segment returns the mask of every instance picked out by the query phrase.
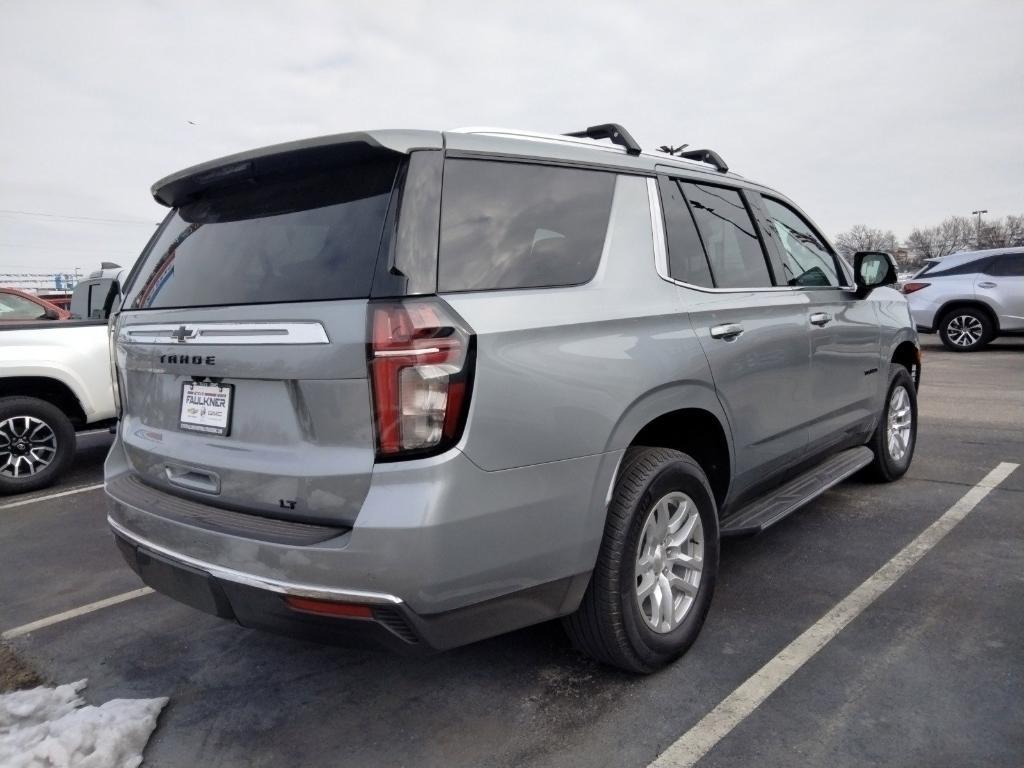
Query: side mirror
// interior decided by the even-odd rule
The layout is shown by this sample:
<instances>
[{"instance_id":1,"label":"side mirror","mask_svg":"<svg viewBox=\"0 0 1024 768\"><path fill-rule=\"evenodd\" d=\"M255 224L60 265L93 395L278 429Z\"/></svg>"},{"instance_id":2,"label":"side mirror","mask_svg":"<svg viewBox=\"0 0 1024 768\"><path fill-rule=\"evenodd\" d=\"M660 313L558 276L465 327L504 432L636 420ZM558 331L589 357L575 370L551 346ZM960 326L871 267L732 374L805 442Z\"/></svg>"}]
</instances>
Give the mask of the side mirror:
<instances>
[{"instance_id":1,"label":"side mirror","mask_svg":"<svg viewBox=\"0 0 1024 768\"><path fill-rule=\"evenodd\" d=\"M44 313L43 317L47 320L59 320L60 316L59 312L51 308L44 308Z\"/></svg>"},{"instance_id":2,"label":"side mirror","mask_svg":"<svg viewBox=\"0 0 1024 768\"><path fill-rule=\"evenodd\" d=\"M870 251L862 251L854 254L854 274L858 297L864 298L875 288L886 285L898 285L898 277L896 267L890 255L884 252Z\"/></svg>"}]
</instances>

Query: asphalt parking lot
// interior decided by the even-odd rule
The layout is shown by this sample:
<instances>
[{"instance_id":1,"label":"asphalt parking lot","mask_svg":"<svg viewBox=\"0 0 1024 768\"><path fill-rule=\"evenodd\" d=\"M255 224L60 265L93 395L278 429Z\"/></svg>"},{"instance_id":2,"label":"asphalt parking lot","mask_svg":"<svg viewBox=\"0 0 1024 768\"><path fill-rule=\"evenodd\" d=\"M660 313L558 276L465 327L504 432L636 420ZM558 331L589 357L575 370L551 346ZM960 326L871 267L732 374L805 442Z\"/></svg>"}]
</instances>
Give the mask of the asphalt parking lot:
<instances>
[{"instance_id":1,"label":"asphalt parking lot","mask_svg":"<svg viewBox=\"0 0 1024 768\"><path fill-rule=\"evenodd\" d=\"M657 675L637 679L594 664L574 653L557 624L542 625L436 656L411 659L375 652L320 646L245 630L152 593L38 629L11 640L14 649L53 683L89 678L86 699L171 696L146 753L146 766L322 765L393 766L646 766L770 660L904 548L1001 462L1024 463L1024 342L1000 341L980 353L955 356L926 337L917 455L908 477L891 486L850 479L760 537L724 542L718 590L703 634L684 659ZM698 766L1022 765L1024 754L1024 468L1018 468L982 499L962 522L712 747ZM83 436L75 471L59 487L21 499L0 499L0 630L7 630L142 586L124 564L106 528L102 489L46 497L99 483L109 434Z\"/></svg>"}]
</instances>

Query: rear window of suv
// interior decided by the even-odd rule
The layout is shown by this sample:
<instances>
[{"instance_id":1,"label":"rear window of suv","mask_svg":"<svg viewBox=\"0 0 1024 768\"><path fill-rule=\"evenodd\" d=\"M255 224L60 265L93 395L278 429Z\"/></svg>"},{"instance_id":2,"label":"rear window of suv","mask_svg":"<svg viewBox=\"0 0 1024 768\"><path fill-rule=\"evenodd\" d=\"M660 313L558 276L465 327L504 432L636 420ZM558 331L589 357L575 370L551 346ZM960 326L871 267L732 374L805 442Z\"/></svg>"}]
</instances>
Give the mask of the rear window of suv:
<instances>
[{"instance_id":1,"label":"rear window of suv","mask_svg":"<svg viewBox=\"0 0 1024 768\"><path fill-rule=\"evenodd\" d=\"M445 164L442 195L438 285L440 292L470 291L576 285L591 281L597 271L606 235L616 175L608 172L507 162L449 159Z\"/></svg>"},{"instance_id":2,"label":"rear window of suv","mask_svg":"<svg viewBox=\"0 0 1024 768\"><path fill-rule=\"evenodd\" d=\"M126 297L125 306L130 309L152 309L287 302L368 297L397 166L391 161L345 167L331 167L290 177L280 176L245 187L207 195L172 212L146 254Z\"/></svg>"}]
</instances>

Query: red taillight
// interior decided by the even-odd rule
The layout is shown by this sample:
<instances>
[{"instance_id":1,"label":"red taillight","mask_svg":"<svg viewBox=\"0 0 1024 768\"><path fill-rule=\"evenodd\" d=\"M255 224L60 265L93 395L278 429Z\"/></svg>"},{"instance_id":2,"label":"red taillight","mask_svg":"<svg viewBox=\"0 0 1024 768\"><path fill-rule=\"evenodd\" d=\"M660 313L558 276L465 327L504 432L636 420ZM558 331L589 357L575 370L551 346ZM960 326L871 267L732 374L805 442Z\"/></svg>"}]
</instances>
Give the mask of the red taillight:
<instances>
[{"instance_id":1,"label":"red taillight","mask_svg":"<svg viewBox=\"0 0 1024 768\"><path fill-rule=\"evenodd\" d=\"M371 606L362 604L342 603L312 598L289 595L285 597L286 604L294 610L322 615L349 618L373 618Z\"/></svg>"},{"instance_id":2,"label":"red taillight","mask_svg":"<svg viewBox=\"0 0 1024 768\"><path fill-rule=\"evenodd\" d=\"M472 333L447 305L435 298L370 304L369 370L373 392L378 457L387 459L441 452L459 440L467 411L472 361Z\"/></svg>"},{"instance_id":3,"label":"red taillight","mask_svg":"<svg viewBox=\"0 0 1024 768\"><path fill-rule=\"evenodd\" d=\"M922 282L909 282L904 284L901 290L905 294L909 294L927 287L931 284L930 283Z\"/></svg>"}]
</instances>

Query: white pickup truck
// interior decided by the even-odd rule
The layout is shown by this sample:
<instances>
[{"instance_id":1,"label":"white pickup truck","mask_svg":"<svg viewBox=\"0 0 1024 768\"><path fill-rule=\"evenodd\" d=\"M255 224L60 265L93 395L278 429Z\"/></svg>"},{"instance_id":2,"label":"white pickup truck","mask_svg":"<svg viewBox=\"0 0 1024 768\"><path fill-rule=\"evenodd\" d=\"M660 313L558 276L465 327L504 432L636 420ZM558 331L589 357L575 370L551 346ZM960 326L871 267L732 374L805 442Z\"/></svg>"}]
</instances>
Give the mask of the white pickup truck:
<instances>
[{"instance_id":1,"label":"white pickup truck","mask_svg":"<svg viewBox=\"0 0 1024 768\"><path fill-rule=\"evenodd\" d=\"M109 357L109 340L104 311L94 312L86 310L82 316L95 319L50 320L0 324L0 495L36 490L52 483L67 469L75 453L76 431L99 426L115 418L116 412ZM84 286L88 302L89 286Z\"/></svg>"}]
</instances>

